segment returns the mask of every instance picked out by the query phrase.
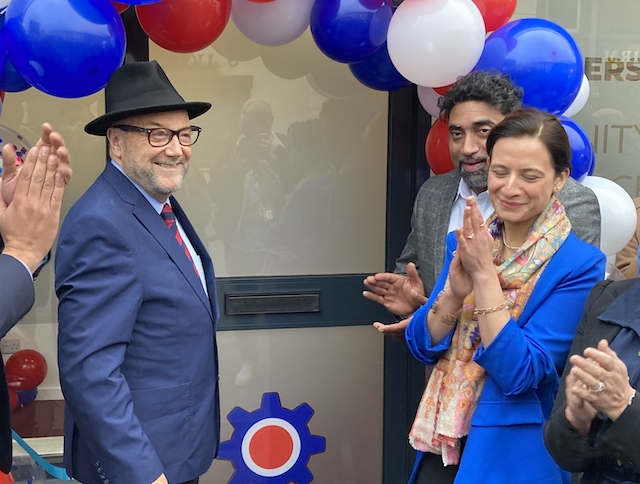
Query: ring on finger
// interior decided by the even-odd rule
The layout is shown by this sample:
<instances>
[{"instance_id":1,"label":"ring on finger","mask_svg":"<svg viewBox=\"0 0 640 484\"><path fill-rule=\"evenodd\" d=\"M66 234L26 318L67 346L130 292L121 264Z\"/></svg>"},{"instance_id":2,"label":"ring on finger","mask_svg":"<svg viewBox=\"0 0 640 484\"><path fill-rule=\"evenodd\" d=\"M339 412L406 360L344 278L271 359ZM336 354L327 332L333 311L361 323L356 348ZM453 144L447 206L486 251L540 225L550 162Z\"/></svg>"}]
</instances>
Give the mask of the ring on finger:
<instances>
[{"instance_id":1,"label":"ring on finger","mask_svg":"<svg viewBox=\"0 0 640 484\"><path fill-rule=\"evenodd\" d=\"M484 227L485 226L485 222L483 222L478 226L480 227Z\"/></svg>"},{"instance_id":2,"label":"ring on finger","mask_svg":"<svg viewBox=\"0 0 640 484\"><path fill-rule=\"evenodd\" d=\"M466 236L466 238L470 240L474 238L474 233L469 234L471 235Z\"/></svg>"},{"instance_id":3,"label":"ring on finger","mask_svg":"<svg viewBox=\"0 0 640 484\"><path fill-rule=\"evenodd\" d=\"M605 385L601 380L600 382L599 380L598 385L595 389L590 389L590 392L597 394L600 394L605 389Z\"/></svg>"}]
</instances>

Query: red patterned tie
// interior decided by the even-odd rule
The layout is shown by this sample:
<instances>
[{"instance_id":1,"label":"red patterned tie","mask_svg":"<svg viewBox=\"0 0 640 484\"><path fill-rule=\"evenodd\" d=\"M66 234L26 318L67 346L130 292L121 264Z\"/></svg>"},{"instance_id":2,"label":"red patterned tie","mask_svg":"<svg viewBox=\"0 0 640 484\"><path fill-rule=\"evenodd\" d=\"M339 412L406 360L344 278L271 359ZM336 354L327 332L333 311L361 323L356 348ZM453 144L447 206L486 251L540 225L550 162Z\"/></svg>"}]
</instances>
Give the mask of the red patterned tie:
<instances>
[{"instance_id":1,"label":"red patterned tie","mask_svg":"<svg viewBox=\"0 0 640 484\"><path fill-rule=\"evenodd\" d=\"M175 239L182 248L188 260L191 262L196 273L199 277L199 273L197 268L185 243L182 238L177 226L176 221L175 215L170 205L167 202L163 207L161 214L162 217L170 231L174 234Z\"/></svg>"}]
</instances>

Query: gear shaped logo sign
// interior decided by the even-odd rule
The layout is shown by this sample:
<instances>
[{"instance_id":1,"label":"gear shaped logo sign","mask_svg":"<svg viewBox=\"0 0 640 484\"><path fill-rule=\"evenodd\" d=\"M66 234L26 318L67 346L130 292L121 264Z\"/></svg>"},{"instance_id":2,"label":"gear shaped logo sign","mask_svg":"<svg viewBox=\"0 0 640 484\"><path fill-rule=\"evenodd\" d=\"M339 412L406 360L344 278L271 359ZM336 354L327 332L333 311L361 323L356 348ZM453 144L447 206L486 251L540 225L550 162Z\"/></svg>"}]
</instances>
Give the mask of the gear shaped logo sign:
<instances>
[{"instance_id":1,"label":"gear shaped logo sign","mask_svg":"<svg viewBox=\"0 0 640 484\"><path fill-rule=\"evenodd\" d=\"M262 397L261 407L251 413L239 407L234 408L227 417L234 429L231 439L221 443L218 459L232 461L235 471L228 484L287 484L291 482L298 484L307 484L312 482L313 476L307 467L311 455L324 452L326 448L326 441L324 437L311 434L307 425L314 413L313 409L304 402L293 410L282 408L279 393L265 393Z\"/></svg>"}]
</instances>

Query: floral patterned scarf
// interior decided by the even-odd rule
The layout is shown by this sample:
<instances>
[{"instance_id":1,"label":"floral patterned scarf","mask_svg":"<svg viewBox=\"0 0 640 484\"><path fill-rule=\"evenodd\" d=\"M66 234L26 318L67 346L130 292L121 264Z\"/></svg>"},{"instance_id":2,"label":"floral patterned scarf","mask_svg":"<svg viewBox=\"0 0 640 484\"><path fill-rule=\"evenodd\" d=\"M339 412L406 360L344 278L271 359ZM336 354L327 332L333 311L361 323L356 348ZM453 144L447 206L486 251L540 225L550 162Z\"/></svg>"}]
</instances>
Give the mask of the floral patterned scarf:
<instances>
[{"instance_id":1,"label":"floral patterned scarf","mask_svg":"<svg viewBox=\"0 0 640 484\"><path fill-rule=\"evenodd\" d=\"M464 299L462 308L450 346L434 367L421 400L409 437L410 444L417 450L442 455L443 465L458 464L460 459L460 438L469 434L471 417L477 406L486 378L486 371L472 359L481 342L477 318L473 316L475 301L473 291ZM512 318L517 321L546 265L571 232L571 225L560 202L553 196L534 223L521 247L505 261L501 260L503 245L502 234L503 224L494 213L486 222L494 239L493 258L499 280Z\"/></svg>"}]
</instances>

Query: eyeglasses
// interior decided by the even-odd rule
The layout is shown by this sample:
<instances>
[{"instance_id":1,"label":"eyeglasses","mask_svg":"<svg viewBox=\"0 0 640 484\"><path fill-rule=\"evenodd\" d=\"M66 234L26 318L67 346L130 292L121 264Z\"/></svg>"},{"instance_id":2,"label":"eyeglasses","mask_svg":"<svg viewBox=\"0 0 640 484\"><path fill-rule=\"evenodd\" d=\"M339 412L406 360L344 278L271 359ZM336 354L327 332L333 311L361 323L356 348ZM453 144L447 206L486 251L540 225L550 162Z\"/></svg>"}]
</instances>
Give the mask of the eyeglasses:
<instances>
[{"instance_id":1,"label":"eyeglasses","mask_svg":"<svg viewBox=\"0 0 640 484\"><path fill-rule=\"evenodd\" d=\"M162 147L167 145L170 143L174 136L177 136L179 143L183 146L192 146L197 140L202 130L203 129L197 126L192 126L178 130L173 130L166 128L146 128L129 125L115 125L114 127L126 132L138 132L147 134L149 144L154 147Z\"/></svg>"}]
</instances>

